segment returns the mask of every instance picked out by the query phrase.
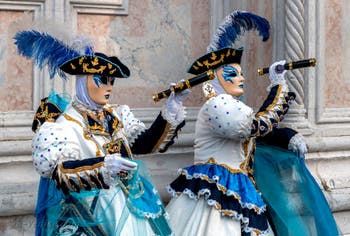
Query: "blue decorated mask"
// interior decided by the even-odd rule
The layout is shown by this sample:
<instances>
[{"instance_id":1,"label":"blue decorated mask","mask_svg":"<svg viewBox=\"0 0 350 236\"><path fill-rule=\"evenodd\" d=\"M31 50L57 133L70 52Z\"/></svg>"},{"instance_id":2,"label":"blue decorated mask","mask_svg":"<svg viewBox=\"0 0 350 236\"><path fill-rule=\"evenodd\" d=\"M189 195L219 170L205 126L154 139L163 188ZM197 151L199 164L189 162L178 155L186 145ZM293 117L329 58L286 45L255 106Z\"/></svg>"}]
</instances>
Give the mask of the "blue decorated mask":
<instances>
[{"instance_id":1,"label":"blue decorated mask","mask_svg":"<svg viewBox=\"0 0 350 236\"><path fill-rule=\"evenodd\" d=\"M223 68L222 77L223 75L224 80L232 83L234 78L235 78L240 75L239 74L238 70L234 67L229 65L224 65Z\"/></svg>"},{"instance_id":2,"label":"blue decorated mask","mask_svg":"<svg viewBox=\"0 0 350 236\"><path fill-rule=\"evenodd\" d=\"M96 74L94 74L93 77L93 79L97 87L100 87L101 84L107 86L108 84L108 83L113 86L115 79L115 77L110 77L102 75Z\"/></svg>"}]
</instances>

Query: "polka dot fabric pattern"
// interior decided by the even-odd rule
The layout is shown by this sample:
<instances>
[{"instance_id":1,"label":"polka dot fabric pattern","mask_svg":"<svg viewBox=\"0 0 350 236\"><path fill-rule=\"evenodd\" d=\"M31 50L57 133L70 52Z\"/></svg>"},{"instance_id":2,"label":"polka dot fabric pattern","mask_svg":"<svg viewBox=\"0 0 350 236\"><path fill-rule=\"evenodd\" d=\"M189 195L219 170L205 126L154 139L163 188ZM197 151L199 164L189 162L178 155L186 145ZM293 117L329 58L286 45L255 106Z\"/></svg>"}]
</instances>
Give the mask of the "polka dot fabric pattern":
<instances>
[{"instance_id":1,"label":"polka dot fabric pattern","mask_svg":"<svg viewBox=\"0 0 350 236\"><path fill-rule=\"evenodd\" d=\"M74 139L75 136L71 129L64 129L64 126L56 123L45 122L40 129L35 135L32 140L32 153L34 161L34 166L37 171L44 177L50 177L54 168L53 167L57 165L59 160L61 162L65 160L77 160L79 157L79 146ZM68 150L67 143L69 143L69 148Z\"/></svg>"},{"instance_id":2,"label":"polka dot fabric pattern","mask_svg":"<svg viewBox=\"0 0 350 236\"><path fill-rule=\"evenodd\" d=\"M207 103L205 106L205 113L207 113L207 123L211 130L216 134L221 137L227 137L236 140L244 139L250 136L250 128L252 123L253 117L253 110L240 101L236 99L230 95L226 94L222 94L218 96L207 101Z\"/></svg>"}]
</instances>

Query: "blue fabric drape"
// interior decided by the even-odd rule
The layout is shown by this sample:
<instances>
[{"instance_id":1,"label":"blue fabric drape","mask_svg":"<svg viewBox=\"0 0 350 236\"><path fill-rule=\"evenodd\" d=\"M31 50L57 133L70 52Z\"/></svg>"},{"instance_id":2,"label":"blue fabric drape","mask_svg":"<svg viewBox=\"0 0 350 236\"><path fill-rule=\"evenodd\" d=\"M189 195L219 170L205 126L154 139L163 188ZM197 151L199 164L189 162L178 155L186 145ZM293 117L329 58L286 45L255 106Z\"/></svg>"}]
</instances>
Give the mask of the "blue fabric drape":
<instances>
[{"instance_id":1,"label":"blue fabric drape","mask_svg":"<svg viewBox=\"0 0 350 236\"><path fill-rule=\"evenodd\" d=\"M63 195L60 190L59 192L56 188L54 182L50 179L41 177L40 180L38 194L37 202L35 211L36 221L36 226L35 235L38 236L45 235L45 231L46 225L45 227L46 211L47 209L56 205L60 203L60 202L63 198Z\"/></svg>"},{"instance_id":2,"label":"blue fabric drape","mask_svg":"<svg viewBox=\"0 0 350 236\"><path fill-rule=\"evenodd\" d=\"M285 149L261 143L257 145L254 162L254 174L257 185L267 205L267 211L271 218L273 227L277 235L288 236L297 236L301 235L306 236L334 236L339 235L339 231L327 201L322 191L313 177L305 165L304 158L300 158L294 153Z\"/></svg>"}]
</instances>

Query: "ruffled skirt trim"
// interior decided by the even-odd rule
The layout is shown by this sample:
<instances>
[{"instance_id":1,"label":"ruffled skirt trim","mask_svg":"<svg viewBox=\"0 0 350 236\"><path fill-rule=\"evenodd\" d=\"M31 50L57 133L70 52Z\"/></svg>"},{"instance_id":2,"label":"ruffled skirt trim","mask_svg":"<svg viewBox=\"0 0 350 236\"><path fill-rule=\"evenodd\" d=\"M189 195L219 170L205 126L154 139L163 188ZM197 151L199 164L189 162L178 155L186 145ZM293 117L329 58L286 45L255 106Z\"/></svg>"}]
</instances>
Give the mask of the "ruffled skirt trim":
<instances>
[{"instance_id":1,"label":"ruffled skirt trim","mask_svg":"<svg viewBox=\"0 0 350 236\"><path fill-rule=\"evenodd\" d=\"M241 221L242 225L242 232L249 232L254 231L258 234L265 234L268 230L268 225L265 213L266 207L261 197L248 177L243 173L236 172L234 173L223 166L215 164L201 164L187 167L179 170L180 176L176 179L168 186L168 190L171 194L175 195L180 193L188 195L192 199L198 199L204 197L208 205L215 207L223 216L231 217L232 219Z\"/></svg>"}]
</instances>

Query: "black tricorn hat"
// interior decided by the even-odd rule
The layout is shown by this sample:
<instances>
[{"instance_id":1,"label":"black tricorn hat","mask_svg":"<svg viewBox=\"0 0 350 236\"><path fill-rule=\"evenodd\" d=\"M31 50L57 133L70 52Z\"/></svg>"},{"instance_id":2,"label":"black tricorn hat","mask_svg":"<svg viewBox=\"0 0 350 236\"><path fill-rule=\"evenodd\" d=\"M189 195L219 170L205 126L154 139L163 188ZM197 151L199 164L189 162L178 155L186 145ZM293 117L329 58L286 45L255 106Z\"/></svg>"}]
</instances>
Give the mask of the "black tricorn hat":
<instances>
[{"instance_id":1,"label":"black tricorn hat","mask_svg":"<svg viewBox=\"0 0 350 236\"><path fill-rule=\"evenodd\" d=\"M223 48L216 51L210 52L204 55L199 58L194 62L193 63L188 70L188 74L189 73L196 75L201 74L211 69L215 69L220 67L221 66L226 64L235 63L240 64L243 51L243 48L239 48L237 49L229 47L225 48Z\"/></svg>"},{"instance_id":2,"label":"black tricorn hat","mask_svg":"<svg viewBox=\"0 0 350 236\"><path fill-rule=\"evenodd\" d=\"M59 68L63 71L69 74L73 75L94 74L98 74L107 76L111 77L126 78L130 76L130 72L127 66L125 66L116 56L109 57L104 54L100 53L95 53L92 55L85 55L74 58L63 63Z\"/></svg>"}]
</instances>

